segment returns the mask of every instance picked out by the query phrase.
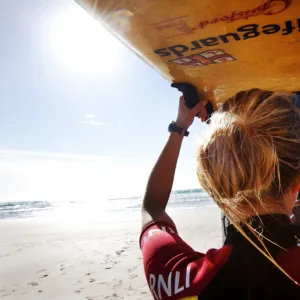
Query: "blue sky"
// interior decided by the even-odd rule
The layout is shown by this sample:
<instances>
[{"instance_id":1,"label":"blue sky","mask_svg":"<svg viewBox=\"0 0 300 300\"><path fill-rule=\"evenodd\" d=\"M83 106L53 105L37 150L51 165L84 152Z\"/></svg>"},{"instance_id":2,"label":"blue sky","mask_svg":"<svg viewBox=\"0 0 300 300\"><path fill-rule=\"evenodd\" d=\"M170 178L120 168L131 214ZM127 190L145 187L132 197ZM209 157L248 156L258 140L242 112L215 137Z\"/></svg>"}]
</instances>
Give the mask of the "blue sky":
<instances>
[{"instance_id":1,"label":"blue sky","mask_svg":"<svg viewBox=\"0 0 300 300\"><path fill-rule=\"evenodd\" d=\"M0 1L0 34L1 38L0 57L0 87L1 91L0 114L0 201L35 200L94 200L110 197L138 195L143 192L147 178L156 159L168 136L167 129L168 123L176 118L179 93L171 88L169 83L140 59L118 42L72 0L55 0L51 1L39 0ZM191 188L198 187L195 168L196 137L205 126L198 121L191 127L192 134L184 143L177 172L174 188Z\"/></svg>"}]
</instances>

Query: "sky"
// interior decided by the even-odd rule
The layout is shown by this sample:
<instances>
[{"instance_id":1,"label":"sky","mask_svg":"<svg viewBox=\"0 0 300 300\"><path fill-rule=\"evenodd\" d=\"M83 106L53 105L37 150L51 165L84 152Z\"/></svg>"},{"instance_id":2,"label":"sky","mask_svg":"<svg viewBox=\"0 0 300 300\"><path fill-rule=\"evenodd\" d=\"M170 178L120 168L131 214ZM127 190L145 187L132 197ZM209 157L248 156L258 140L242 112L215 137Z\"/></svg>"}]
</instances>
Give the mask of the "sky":
<instances>
[{"instance_id":1,"label":"sky","mask_svg":"<svg viewBox=\"0 0 300 300\"><path fill-rule=\"evenodd\" d=\"M167 127L170 122L176 119L179 92L170 87L170 83L113 37L72 0L16 0L12 1L0 1L0 34L1 38L0 61L0 202L27 200L60 201L91 201L116 197L137 196L143 194L149 174L168 137ZM197 138L205 126L197 119L190 129L192 135L185 139L181 153L175 178L174 189L191 188L200 187L197 180L195 159Z\"/></svg>"}]
</instances>

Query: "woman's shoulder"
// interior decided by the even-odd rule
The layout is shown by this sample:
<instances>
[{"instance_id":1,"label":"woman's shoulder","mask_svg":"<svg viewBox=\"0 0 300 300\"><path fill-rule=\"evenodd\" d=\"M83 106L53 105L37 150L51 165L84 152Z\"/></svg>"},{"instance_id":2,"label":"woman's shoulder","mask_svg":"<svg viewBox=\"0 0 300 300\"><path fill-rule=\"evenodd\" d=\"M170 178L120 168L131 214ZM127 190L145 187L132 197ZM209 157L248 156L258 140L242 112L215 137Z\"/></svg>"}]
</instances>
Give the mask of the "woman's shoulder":
<instances>
[{"instance_id":1,"label":"woman's shoulder","mask_svg":"<svg viewBox=\"0 0 300 300\"><path fill-rule=\"evenodd\" d=\"M140 245L142 252L145 274L151 291L155 299L179 299L187 297L191 297L199 295L211 282L227 261L231 253L232 248L229 244L219 249L211 249L204 253L198 252L192 249L178 234L176 227L162 222L152 222L143 229L140 239Z\"/></svg>"}]
</instances>

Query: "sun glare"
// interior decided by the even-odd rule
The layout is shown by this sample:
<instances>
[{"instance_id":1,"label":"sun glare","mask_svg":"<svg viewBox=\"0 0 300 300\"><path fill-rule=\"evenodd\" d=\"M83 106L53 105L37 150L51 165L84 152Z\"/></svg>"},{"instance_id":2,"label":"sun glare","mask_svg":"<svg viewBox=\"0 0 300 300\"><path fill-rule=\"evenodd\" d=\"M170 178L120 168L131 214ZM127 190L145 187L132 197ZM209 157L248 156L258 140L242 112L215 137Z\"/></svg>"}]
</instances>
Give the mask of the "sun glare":
<instances>
[{"instance_id":1,"label":"sun glare","mask_svg":"<svg viewBox=\"0 0 300 300\"><path fill-rule=\"evenodd\" d=\"M115 72L121 61L120 58L123 46L97 21L90 16L80 6L75 6L69 7L65 10L57 12L53 18L49 36L50 42L50 50L65 68L72 72L76 72L85 76L93 76L106 75L109 73Z\"/></svg>"}]
</instances>

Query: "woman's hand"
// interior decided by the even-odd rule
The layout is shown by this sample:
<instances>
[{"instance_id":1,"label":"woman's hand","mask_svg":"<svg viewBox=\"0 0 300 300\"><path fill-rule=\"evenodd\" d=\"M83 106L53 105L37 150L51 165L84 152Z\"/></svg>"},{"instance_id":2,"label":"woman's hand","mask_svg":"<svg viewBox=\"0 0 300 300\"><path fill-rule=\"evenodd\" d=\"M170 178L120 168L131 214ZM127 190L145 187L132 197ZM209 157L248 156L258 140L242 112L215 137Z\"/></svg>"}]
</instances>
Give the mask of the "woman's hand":
<instances>
[{"instance_id":1,"label":"woman's hand","mask_svg":"<svg viewBox=\"0 0 300 300\"><path fill-rule=\"evenodd\" d=\"M190 109L185 105L183 96L181 96L179 100L179 104L178 115L176 121L177 126L182 127L180 128L188 129L193 122L195 116L198 116L201 120L203 122L206 120L207 116L207 112L205 106L207 105L207 101L202 101L197 104L194 108Z\"/></svg>"}]
</instances>

